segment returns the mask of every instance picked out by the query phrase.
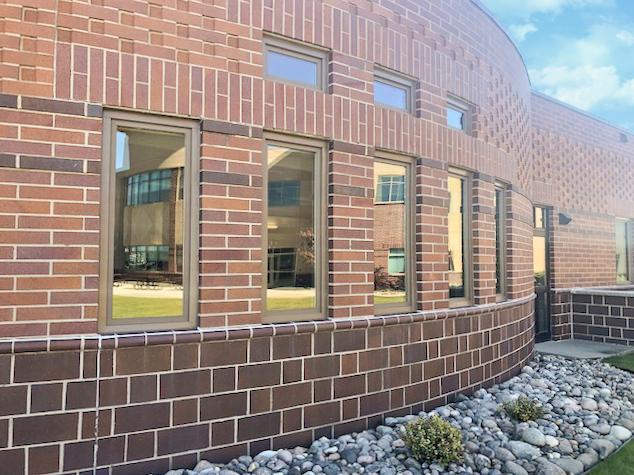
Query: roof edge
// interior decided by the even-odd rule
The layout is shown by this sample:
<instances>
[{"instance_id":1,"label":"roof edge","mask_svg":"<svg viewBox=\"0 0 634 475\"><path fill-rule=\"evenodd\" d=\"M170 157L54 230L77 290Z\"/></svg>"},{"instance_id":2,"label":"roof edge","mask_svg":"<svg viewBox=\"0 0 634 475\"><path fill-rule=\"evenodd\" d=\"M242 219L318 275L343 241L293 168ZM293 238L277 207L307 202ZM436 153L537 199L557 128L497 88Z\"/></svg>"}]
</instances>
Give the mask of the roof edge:
<instances>
[{"instance_id":1,"label":"roof edge","mask_svg":"<svg viewBox=\"0 0 634 475\"><path fill-rule=\"evenodd\" d=\"M532 85L531 80L526 63L522 54L514 39L510 35L501 23L495 14L479 0L470 0L472 4L476 6L480 10L491 19L498 28L506 37L513 47L517 53L524 67L525 73L532 90Z\"/></svg>"},{"instance_id":2,"label":"roof edge","mask_svg":"<svg viewBox=\"0 0 634 475\"><path fill-rule=\"evenodd\" d=\"M634 131L629 130L581 109L566 102L560 100L554 97L537 90L533 88L531 91L532 94L557 105L584 116L592 120L603 124L623 133L632 138L634 138Z\"/></svg>"}]
</instances>

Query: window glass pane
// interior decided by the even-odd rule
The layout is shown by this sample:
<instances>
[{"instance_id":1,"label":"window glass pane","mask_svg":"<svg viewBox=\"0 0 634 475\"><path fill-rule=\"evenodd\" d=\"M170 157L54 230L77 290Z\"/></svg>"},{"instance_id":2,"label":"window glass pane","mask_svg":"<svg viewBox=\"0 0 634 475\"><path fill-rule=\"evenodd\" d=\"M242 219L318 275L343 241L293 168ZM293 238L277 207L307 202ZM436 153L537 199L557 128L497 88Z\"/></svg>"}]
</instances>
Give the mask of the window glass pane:
<instances>
[{"instance_id":1,"label":"window glass pane","mask_svg":"<svg viewBox=\"0 0 634 475\"><path fill-rule=\"evenodd\" d=\"M464 216L465 211L464 206L465 181L463 177L453 176L449 176L448 180L449 194L448 233L449 289L449 294L450 298L462 298L466 297L465 281L464 234L465 221Z\"/></svg>"},{"instance_id":2,"label":"window glass pane","mask_svg":"<svg viewBox=\"0 0 634 475\"><path fill-rule=\"evenodd\" d=\"M464 111L455 108L449 107L447 109L447 125L450 127L461 130L464 130L464 125L465 125L464 121L465 115Z\"/></svg>"},{"instance_id":3,"label":"window glass pane","mask_svg":"<svg viewBox=\"0 0 634 475\"><path fill-rule=\"evenodd\" d=\"M546 285L546 236L533 236L533 252L534 274L535 285Z\"/></svg>"},{"instance_id":4,"label":"window glass pane","mask_svg":"<svg viewBox=\"0 0 634 475\"><path fill-rule=\"evenodd\" d=\"M534 210L534 227L538 229L544 229L545 225L544 218L544 208L539 207L535 207Z\"/></svg>"},{"instance_id":5,"label":"window glass pane","mask_svg":"<svg viewBox=\"0 0 634 475\"><path fill-rule=\"evenodd\" d=\"M407 167L400 164L375 161L374 166L375 197L374 216L374 301L375 305L386 304L402 304L408 302L407 287L409 269L406 263L408 258L407 225L407 204L405 200L405 188Z\"/></svg>"},{"instance_id":6,"label":"window glass pane","mask_svg":"<svg viewBox=\"0 0 634 475\"><path fill-rule=\"evenodd\" d=\"M398 86L376 79L374 80L374 94L375 102L381 104L400 109L407 110L408 108L408 88Z\"/></svg>"},{"instance_id":7,"label":"window glass pane","mask_svg":"<svg viewBox=\"0 0 634 475\"><path fill-rule=\"evenodd\" d=\"M283 310L316 309L316 293L315 280L317 259L315 244L315 172L317 156L315 152L294 149L273 145L267 147L269 196L274 196L277 203L284 202L287 191L291 195L297 193L296 199L292 196L292 204L282 205L268 203L267 234L268 245L267 300L266 304L267 310ZM289 186L279 184L289 180L297 185Z\"/></svg>"},{"instance_id":8,"label":"window glass pane","mask_svg":"<svg viewBox=\"0 0 634 475\"><path fill-rule=\"evenodd\" d=\"M502 246L502 240L503 226L505 225L505 221L504 217L505 215L503 194L503 190L497 189L496 188L494 196L495 220L496 268L496 293L501 294L505 290L502 288L504 259L504 250Z\"/></svg>"},{"instance_id":9,"label":"window glass pane","mask_svg":"<svg viewBox=\"0 0 634 475\"><path fill-rule=\"evenodd\" d=\"M404 249L391 248L389 252L388 265L388 274L393 275L403 274L405 271L405 258Z\"/></svg>"},{"instance_id":10,"label":"window glass pane","mask_svg":"<svg viewBox=\"0 0 634 475\"><path fill-rule=\"evenodd\" d=\"M286 80L316 87L319 82L318 78L319 70L317 60L312 60L289 54L285 54L278 51L270 50L266 50L266 74L270 76L278 77Z\"/></svg>"},{"instance_id":11,"label":"window glass pane","mask_svg":"<svg viewBox=\"0 0 634 475\"><path fill-rule=\"evenodd\" d=\"M378 177L377 196L377 202L393 202L404 201L405 177L401 175L397 176L389 175L381 175Z\"/></svg>"},{"instance_id":12,"label":"window glass pane","mask_svg":"<svg viewBox=\"0 0 634 475\"><path fill-rule=\"evenodd\" d=\"M294 180L281 181L269 182L269 187L268 196L269 206L299 206L301 182Z\"/></svg>"},{"instance_id":13,"label":"window glass pane","mask_svg":"<svg viewBox=\"0 0 634 475\"><path fill-rule=\"evenodd\" d=\"M628 224L626 221L616 220L616 265L617 283L630 282L629 261L629 241Z\"/></svg>"},{"instance_id":14,"label":"window glass pane","mask_svg":"<svg viewBox=\"0 0 634 475\"><path fill-rule=\"evenodd\" d=\"M185 164L185 135L175 133L162 133L124 127L120 127L117 132L116 161L113 266L114 281L112 308L112 319L166 317L182 316L183 312L182 270L177 264L174 250L183 244L183 203L171 189L172 183L171 178L173 169L182 169ZM170 186L170 192L162 197L161 187Z\"/></svg>"}]
</instances>

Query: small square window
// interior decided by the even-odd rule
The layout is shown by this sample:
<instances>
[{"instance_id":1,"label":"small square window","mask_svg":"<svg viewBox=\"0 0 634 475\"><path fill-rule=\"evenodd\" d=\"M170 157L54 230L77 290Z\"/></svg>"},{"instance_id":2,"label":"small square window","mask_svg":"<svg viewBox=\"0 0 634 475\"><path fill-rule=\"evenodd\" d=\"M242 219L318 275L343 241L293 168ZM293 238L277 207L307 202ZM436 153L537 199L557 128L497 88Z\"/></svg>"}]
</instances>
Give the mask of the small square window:
<instances>
[{"instance_id":1,"label":"small square window","mask_svg":"<svg viewBox=\"0 0 634 475\"><path fill-rule=\"evenodd\" d=\"M380 68L376 68L374 82L374 99L376 104L397 109L411 112L413 109L413 101L414 81L408 78Z\"/></svg>"},{"instance_id":2,"label":"small square window","mask_svg":"<svg viewBox=\"0 0 634 475\"><path fill-rule=\"evenodd\" d=\"M471 133L471 107L466 102L450 97L448 100L446 111L447 121L447 126L454 129L461 130L467 133Z\"/></svg>"},{"instance_id":3,"label":"small square window","mask_svg":"<svg viewBox=\"0 0 634 475\"><path fill-rule=\"evenodd\" d=\"M264 63L266 76L287 82L319 89L325 89L326 79L327 50L319 48L296 41L273 35L266 35L265 40Z\"/></svg>"}]
</instances>

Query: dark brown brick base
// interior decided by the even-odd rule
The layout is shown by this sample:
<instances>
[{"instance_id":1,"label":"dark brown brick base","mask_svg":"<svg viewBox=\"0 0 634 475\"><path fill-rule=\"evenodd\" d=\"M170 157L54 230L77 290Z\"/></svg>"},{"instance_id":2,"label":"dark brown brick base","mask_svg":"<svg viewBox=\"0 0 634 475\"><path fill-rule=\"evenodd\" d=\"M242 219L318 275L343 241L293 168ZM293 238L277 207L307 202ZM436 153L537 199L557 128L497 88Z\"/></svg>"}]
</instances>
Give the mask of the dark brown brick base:
<instances>
[{"instance_id":1,"label":"dark brown brick base","mask_svg":"<svg viewBox=\"0 0 634 475\"><path fill-rule=\"evenodd\" d=\"M167 471L172 467L193 466L199 457L221 462L244 453L255 453L267 449L309 444L315 438L356 431L378 424L385 416L409 414L447 402L458 392L470 392L511 377L533 354L533 301L529 298L489 306L423 314L292 325L261 326L220 333L225 341L206 341L219 333L184 334L191 342L149 345L144 338L103 339L101 349L30 351L27 344L13 345L13 352L0 355L0 464L7 473L78 473L93 468L95 435L98 431L96 461L101 473L120 475Z\"/></svg>"},{"instance_id":2,"label":"dark brown brick base","mask_svg":"<svg viewBox=\"0 0 634 475\"><path fill-rule=\"evenodd\" d=\"M634 291L626 292L588 289L590 290L575 290L572 294L572 324L574 338L607 343L611 343L634 346Z\"/></svg>"}]
</instances>

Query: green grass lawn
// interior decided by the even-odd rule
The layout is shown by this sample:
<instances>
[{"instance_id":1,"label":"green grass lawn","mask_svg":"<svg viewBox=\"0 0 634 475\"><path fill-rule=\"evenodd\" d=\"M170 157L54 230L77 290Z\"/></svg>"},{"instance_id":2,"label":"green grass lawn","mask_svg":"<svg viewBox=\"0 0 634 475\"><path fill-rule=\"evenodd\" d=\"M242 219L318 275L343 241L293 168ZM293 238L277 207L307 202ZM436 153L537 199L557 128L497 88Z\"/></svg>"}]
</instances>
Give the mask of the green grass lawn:
<instances>
[{"instance_id":1,"label":"green grass lawn","mask_svg":"<svg viewBox=\"0 0 634 475\"><path fill-rule=\"evenodd\" d=\"M297 310L314 308L314 297L307 297L303 298L269 298L267 301L267 310L282 310L299 309ZM374 304L399 303L403 303L404 299L403 296L374 296Z\"/></svg>"},{"instance_id":2,"label":"green grass lawn","mask_svg":"<svg viewBox=\"0 0 634 475\"><path fill-rule=\"evenodd\" d=\"M167 298L123 296L114 295L113 298L113 319L136 317L166 317L183 315L183 303L181 298Z\"/></svg>"},{"instance_id":3,"label":"green grass lawn","mask_svg":"<svg viewBox=\"0 0 634 475\"><path fill-rule=\"evenodd\" d=\"M303 298L267 298L267 309L272 310L309 309L314 308L314 297L307 297Z\"/></svg>"},{"instance_id":4,"label":"green grass lawn","mask_svg":"<svg viewBox=\"0 0 634 475\"><path fill-rule=\"evenodd\" d=\"M630 441L616 453L597 465L595 468L590 471L590 475L634 475L634 441ZM604 359L603 361L615 367L634 373L634 352L615 356Z\"/></svg>"},{"instance_id":5,"label":"green grass lawn","mask_svg":"<svg viewBox=\"0 0 634 475\"><path fill-rule=\"evenodd\" d=\"M603 360L604 362L621 369L634 373L634 352L621 355L614 356L607 358Z\"/></svg>"},{"instance_id":6,"label":"green grass lawn","mask_svg":"<svg viewBox=\"0 0 634 475\"><path fill-rule=\"evenodd\" d=\"M374 299L374 303L377 304L400 303L404 303L406 302L405 297L401 295L401 296L395 295L397 296L375 296Z\"/></svg>"},{"instance_id":7,"label":"green grass lawn","mask_svg":"<svg viewBox=\"0 0 634 475\"><path fill-rule=\"evenodd\" d=\"M136 317L166 317L180 315L182 314L182 300L177 298L169 298L121 296L114 295L113 298L113 319ZM299 298L285 298L269 299L267 306L268 310L276 310L307 309L314 308L314 297ZM403 302L403 296L375 296L375 304L396 303Z\"/></svg>"},{"instance_id":8,"label":"green grass lawn","mask_svg":"<svg viewBox=\"0 0 634 475\"><path fill-rule=\"evenodd\" d=\"M630 441L616 453L609 457L604 461L600 463L590 471L590 475L630 475L634 474L634 441Z\"/></svg>"}]
</instances>

